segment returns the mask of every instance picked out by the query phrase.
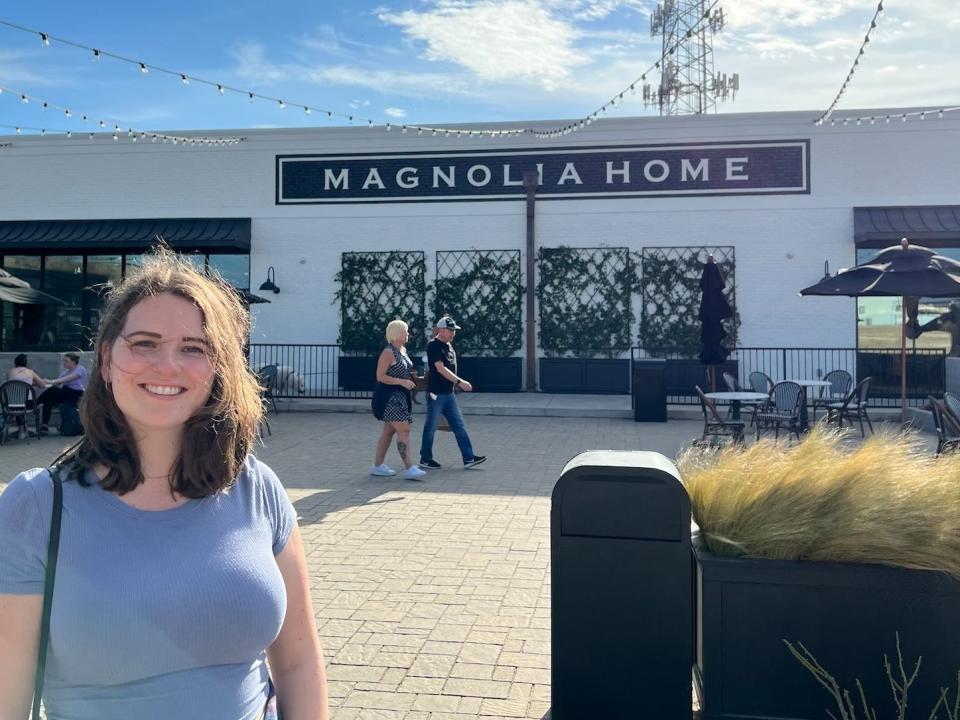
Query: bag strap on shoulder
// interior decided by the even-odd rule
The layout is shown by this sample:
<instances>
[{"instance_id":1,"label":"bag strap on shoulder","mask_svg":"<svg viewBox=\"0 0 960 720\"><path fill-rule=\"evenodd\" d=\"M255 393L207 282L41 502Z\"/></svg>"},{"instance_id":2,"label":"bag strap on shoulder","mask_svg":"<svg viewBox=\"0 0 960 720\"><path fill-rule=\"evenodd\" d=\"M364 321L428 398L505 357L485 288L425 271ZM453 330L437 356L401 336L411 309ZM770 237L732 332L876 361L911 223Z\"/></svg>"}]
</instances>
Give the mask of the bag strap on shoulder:
<instances>
[{"instance_id":1,"label":"bag strap on shoulder","mask_svg":"<svg viewBox=\"0 0 960 720\"><path fill-rule=\"evenodd\" d=\"M59 547L63 499L63 488L59 470L51 467L49 471L53 484L53 502L45 579L41 630L31 720L40 720L40 706L42 697L47 653L49 643L50 621Z\"/></svg>"}]
</instances>

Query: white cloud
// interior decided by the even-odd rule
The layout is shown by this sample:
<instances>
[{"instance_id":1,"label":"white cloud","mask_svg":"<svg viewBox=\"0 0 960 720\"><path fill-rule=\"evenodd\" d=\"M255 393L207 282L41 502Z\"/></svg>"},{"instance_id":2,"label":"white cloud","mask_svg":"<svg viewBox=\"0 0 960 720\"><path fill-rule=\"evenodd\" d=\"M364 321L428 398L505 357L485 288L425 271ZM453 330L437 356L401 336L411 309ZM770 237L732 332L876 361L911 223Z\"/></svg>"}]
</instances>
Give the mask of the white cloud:
<instances>
[{"instance_id":1,"label":"white cloud","mask_svg":"<svg viewBox=\"0 0 960 720\"><path fill-rule=\"evenodd\" d=\"M237 64L235 69L236 75L246 82L255 85L265 85L286 79L289 75L289 70L281 66L272 64L267 60L265 49L260 43L252 42L245 42L234 47L230 52Z\"/></svg>"},{"instance_id":2,"label":"white cloud","mask_svg":"<svg viewBox=\"0 0 960 720\"><path fill-rule=\"evenodd\" d=\"M403 109L394 107L388 107L384 109L384 114L390 117L399 119L407 117L407 111Z\"/></svg>"},{"instance_id":3,"label":"white cloud","mask_svg":"<svg viewBox=\"0 0 960 720\"><path fill-rule=\"evenodd\" d=\"M454 0L438 0L433 9L422 12L410 10L399 13L384 13L379 16L382 21L401 27L409 39L425 45L424 56L427 60L450 62L468 69L480 80L498 82L522 79L535 82L547 90L555 89L568 79L573 69L589 62L589 58L573 45L580 34L575 27L552 14L537 0L486 0L472 4Z\"/></svg>"},{"instance_id":4,"label":"white cloud","mask_svg":"<svg viewBox=\"0 0 960 720\"><path fill-rule=\"evenodd\" d=\"M769 30L780 28L810 27L831 19L837 18L849 11L855 9L871 14L875 6L870 7L861 0L832 0L828 2L813 0L738 0L723 6L727 22L735 29L758 28Z\"/></svg>"}]
</instances>

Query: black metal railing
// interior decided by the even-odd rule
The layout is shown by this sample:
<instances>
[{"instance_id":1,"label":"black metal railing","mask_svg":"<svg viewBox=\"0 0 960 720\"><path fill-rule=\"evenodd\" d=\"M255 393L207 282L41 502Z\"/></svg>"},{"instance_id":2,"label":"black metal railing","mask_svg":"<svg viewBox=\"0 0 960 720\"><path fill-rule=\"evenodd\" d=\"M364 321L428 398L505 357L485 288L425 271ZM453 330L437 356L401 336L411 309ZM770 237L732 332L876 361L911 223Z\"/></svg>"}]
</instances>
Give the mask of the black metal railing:
<instances>
[{"instance_id":1,"label":"black metal railing","mask_svg":"<svg viewBox=\"0 0 960 720\"><path fill-rule=\"evenodd\" d=\"M276 398L363 398L371 396L375 376L376 358L344 356L337 344L315 344L305 345L283 344L250 344L249 349L249 364L255 371L267 365L275 365L278 369L276 385L272 390Z\"/></svg>"},{"instance_id":2,"label":"black metal railing","mask_svg":"<svg viewBox=\"0 0 960 720\"><path fill-rule=\"evenodd\" d=\"M847 370L856 382L871 376L870 403L878 407L899 407L901 391L901 350L888 348L797 348L741 347L734 350L724 365L718 367L716 375L717 389L724 389L722 371L731 373L745 389L749 386L749 374L755 371L765 372L773 381L792 379L820 379L832 370ZM945 389L945 351L937 349L917 349L907 351L907 406L923 406L928 395L942 395ZM700 404L693 387L699 385L706 390L706 368L697 359L675 353L648 353L642 348L634 347L631 358L662 357L668 360L666 371L667 401L671 404Z\"/></svg>"}]
</instances>

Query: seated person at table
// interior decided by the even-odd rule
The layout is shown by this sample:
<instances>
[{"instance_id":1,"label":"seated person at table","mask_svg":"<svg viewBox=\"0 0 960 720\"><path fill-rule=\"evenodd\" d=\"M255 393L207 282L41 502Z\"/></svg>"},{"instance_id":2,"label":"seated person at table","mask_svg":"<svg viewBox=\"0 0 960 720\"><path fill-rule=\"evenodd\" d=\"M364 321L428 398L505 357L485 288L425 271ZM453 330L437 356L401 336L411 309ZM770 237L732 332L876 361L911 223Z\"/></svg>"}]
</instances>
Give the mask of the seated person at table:
<instances>
[{"instance_id":1,"label":"seated person at table","mask_svg":"<svg viewBox=\"0 0 960 720\"><path fill-rule=\"evenodd\" d=\"M48 384L32 369L28 367L28 358L26 354L20 353L14 359L14 365L6 371L5 379L8 381L17 381L24 382L37 389L37 393ZM27 436L27 431L25 421L23 417L17 417L17 422L19 430L19 435L21 440ZM31 409L33 406L32 400L27 400L27 409Z\"/></svg>"},{"instance_id":2,"label":"seated person at table","mask_svg":"<svg viewBox=\"0 0 960 720\"><path fill-rule=\"evenodd\" d=\"M64 370L57 379L45 381L51 386L38 398L42 408L42 419L41 432L48 432L48 425L53 408L58 404L79 402L86 388L88 370L79 364L80 356L75 353L65 353L63 361Z\"/></svg>"},{"instance_id":3,"label":"seated person at table","mask_svg":"<svg viewBox=\"0 0 960 720\"><path fill-rule=\"evenodd\" d=\"M34 387L44 388L48 384L34 370L28 367L28 355L21 353L14 358L14 366L10 368L6 371L6 380L12 380L24 382Z\"/></svg>"}]
</instances>

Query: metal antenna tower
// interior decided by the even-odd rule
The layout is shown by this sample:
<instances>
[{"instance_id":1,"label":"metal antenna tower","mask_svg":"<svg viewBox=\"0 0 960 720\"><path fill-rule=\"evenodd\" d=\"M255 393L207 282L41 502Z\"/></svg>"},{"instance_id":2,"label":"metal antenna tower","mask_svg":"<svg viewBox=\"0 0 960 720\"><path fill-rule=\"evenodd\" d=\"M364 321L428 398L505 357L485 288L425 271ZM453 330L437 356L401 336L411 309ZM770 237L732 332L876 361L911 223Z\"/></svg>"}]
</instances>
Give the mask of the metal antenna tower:
<instances>
[{"instance_id":1,"label":"metal antenna tower","mask_svg":"<svg viewBox=\"0 0 960 720\"><path fill-rule=\"evenodd\" d=\"M659 87L655 88L646 83L643 88L644 104L658 106L661 115L700 114L716 111L717 101L733 100L739 88L739 74L714 73L712 37L724 27L724 15L722 9L708 10L708 0L662 0L650 18L651 36L662 35L661 78Z\"/></svg>"}]
</instances>

